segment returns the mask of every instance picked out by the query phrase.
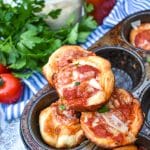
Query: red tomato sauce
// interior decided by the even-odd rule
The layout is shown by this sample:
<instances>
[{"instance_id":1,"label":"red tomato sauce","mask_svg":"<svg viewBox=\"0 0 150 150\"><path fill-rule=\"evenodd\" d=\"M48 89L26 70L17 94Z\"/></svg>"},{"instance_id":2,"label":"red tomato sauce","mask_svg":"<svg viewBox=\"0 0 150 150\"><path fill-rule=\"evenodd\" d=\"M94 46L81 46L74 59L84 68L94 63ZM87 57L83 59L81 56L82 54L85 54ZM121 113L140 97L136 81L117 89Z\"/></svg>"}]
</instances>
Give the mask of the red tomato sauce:
<instances>
[{"instance_id":1,"label":"red tomato sauce","mask_svg":"<svg viewBox=\"0 0 150 150\"><path fill-rule=\"evenodd\" d=\"M123 143L124 139L123 133L122 135L121 133L116 136L113 136L113 139L118 143Z\"/></svg>"},{"instance_id":2,"label":"red tomato sauce","mask_svg":"<svg viewBox=\"0 0 150 150\"><path fill-rule=\"evenodd\" d=\"M146 50L150 50L150 30L145 30L141 32L136 35L135 40L135 46L139 48L145 49Z\"/></svg>"},{"instance_id":3,"label":"red tomato sauce","mask_svg":"<svg viewBox=\"0 0 150 150\"><path fill-rule=\"evenodd\" d=\"M107 137L111 137L113 135L111 133L107 131L106 126L102 124L100 124L100 125L93 128L91 126L91 129L94 133L96 136L103 138Z\"/></svg>"},{"instance_id":4,"label":"red tomato sauce","mask_svg":"<svg viewBox=\"0 0 150 150\"><path fill-rule=\"evenodd\" d=\"M86 82L85 84L83 83L84 84L80 83L83 85L76 86L72 88L64 88L63 91L63 95L66 100L78 99L84 99L85 102L86 100L86 99L92 96L97 92L98 92L98 89L96 89L92 87L89 88L93 89L91 91L89 90L88 89L90 85L89 86ZM77 100L79 101L81 100Z\"/></svg>"},{"instance_id":5,"label":"red tomato sauce","mask_svg":"<svg viewBox=\"0 0 150 150\"><path fill-rule=\"evenodd\" d=\"M100 71L92 66L86 65L81 65L83 66L78 66L77 69L78 72L83 74L84 73L91 72L91 71L95 72L95 73L93 77L97 76L95 75Z\"/></svg>"},{"instance_id":6,"label":"red tomato sauce","mask_svg":"<svg viewBox=\"0 0 150 150\"><path fill-rule=\"evenodd\" d=\"M117 109L122 113L122 114L125 118L127 120L131 119L133 110L133 106L130 104L126 105L123 105Z\"/></svg>"},{"instance_id":7,"label":"red tomato sauce","mask_svg":"<svg viewBox=\"0 0 150 150\"><path fill-rule=\"evenodd\" d=\"M91 118L89 118L87 123L85 123L89 126L90 130L92 130L96 136L101 137L103 138L112 136L113 135L109 132L108 131L106 127L107 126L101 117L100 119L97 126L93 127L92 128L92 124L94 121L95 117ZM94 116L94 113L93 114Z\"/></svg>"}]
</instances>

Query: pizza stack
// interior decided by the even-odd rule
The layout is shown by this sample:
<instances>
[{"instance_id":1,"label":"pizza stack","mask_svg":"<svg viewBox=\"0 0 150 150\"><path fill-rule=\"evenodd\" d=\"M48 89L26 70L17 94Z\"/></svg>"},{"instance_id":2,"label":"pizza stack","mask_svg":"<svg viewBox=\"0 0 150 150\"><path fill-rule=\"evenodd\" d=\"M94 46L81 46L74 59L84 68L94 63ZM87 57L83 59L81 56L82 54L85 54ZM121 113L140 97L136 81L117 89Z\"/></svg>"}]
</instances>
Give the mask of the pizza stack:
<instances>
[{"instance_id":1,"label":"pizza stack","mask_svg":"<svg viewBox=\"0 0 150 150\"><path fill-rule=\"evenodd\" d=\"M41 135L44 141L48 144L54 147L59 148L68 148L76 146L82 142L85 138L85 136L90 140L99 146L105 148L113 148L118 147L129 144L134 142L143 122L143 117L142 112L139 101L136 99L128 92L123 89L119 89L115 88L115 81L110 62L103 58L95 55L95 53L87 51L82 48L78 46L63 46L57 50L51 55L47 64L43 68L43 73L50 84L52 86L55 88L59 96L59 100L51 105L47 108L41 111L39 121Z\"/></svg>"}]
</instances>

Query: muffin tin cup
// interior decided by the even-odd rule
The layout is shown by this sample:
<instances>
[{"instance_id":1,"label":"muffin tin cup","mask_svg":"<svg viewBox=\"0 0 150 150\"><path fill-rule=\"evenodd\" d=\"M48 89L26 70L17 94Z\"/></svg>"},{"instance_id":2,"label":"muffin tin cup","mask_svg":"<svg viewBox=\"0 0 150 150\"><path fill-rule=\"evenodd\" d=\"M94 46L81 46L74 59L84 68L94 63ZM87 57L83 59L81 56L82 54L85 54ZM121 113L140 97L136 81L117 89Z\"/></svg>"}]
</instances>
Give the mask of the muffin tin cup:
<instances>
[{"instance_id":1,"label":"muffin tin cup","mask_svg":"<svg viewBox=\"0 0 150 150\"><path fill-rule=\"evenodd\" d=\"M146 59L150 59L150 49L149 51L134 47L130 42L129 39L129 35L132 28L133 28L131 24L132 23L139 20L143 23L150 22L150 10L145 10L147 11L141 11L130 15L126 18L123 20L112 29L108 32L101 38L88 49L91 50L92 50L96 48L108 46L118 46L129 49L129 50L134 51L135 51L140 54L145 62L148 60ZM149 64L149 68L150 70L150 66ZM149 78L150 80L150 75Z\"/></svg>"},{"instance_id":2,"label":"muffin tin cup","mask_svg":"<svg viewBox=\"0 0 150 150\"><path fill-rule=\"evenodd\" d=\"M139 48L134 47L130 42L129 39L129 35L132 29L133 29L132 24L133 23L139 21L140 21L141 24L144 23L150 22L150 11L148 10L146 11L138 12L130 16L123 21L121 31L121 36L124 41L131 47L136 50L139 51L139 50L145 53L149 53L150 55L150 51L143 50Z\"/></svg>"},{"instance_id":3,"label":"muffin tin cup","mask_svg":"<svg viewBox=\"0 0 150 150\"><path fill-rule=\"evenodd\" d=\"M127 90L132 92L136 92L143 83L145 78L145 69L144 64L141 57L135 52L129 50L124 48L118 47L104 47L102 48L96 49L93 51L97 54L95 55L101 56L107 59L111 62L112 68L113 71L115 75L115 79L116 85L117 87L126 89Z\"/></svg>"}]
</instances>

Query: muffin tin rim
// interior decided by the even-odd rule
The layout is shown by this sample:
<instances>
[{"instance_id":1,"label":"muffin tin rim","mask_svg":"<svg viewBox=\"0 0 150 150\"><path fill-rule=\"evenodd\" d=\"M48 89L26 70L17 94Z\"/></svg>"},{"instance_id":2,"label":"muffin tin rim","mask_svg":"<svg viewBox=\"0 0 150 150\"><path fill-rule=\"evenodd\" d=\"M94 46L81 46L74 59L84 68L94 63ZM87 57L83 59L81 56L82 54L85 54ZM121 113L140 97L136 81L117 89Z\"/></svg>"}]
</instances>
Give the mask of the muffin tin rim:
<instances>
[{"instance_id":1,"label":"muffin tin rim","mask_svg":"<svg viewBox=\"0 0 150 150\"><path fill-rule=\"evenodd\" d=\"M127 21L129 21L135 17L140 17L142 15L148 15L149 14L150 16L150 10L142 10L144 11L139 11L130 15L124 19L123 18L122 25L120 31L121 37L124 42L133 49L138 52L139 51L145 52L146 53L150 53L150 51L145 50L140 48L138 48L134 46L127 40L126 39L124 35L124 31L126 27L125 25L129 22Z\"/></svg>"},{"instance_id":2,"label":"muffin tin rim","mask_svg":"<svg viewBox=\"0 0 150 150\"><path fill-rule=\"evenodd\" d=\"M143 59L136 51L128 50L130 49L118 46L103 46L105 47L97 48L93 49L93 53L94 51L95 53L101 50L111 49L124 51L128 53L137 59L140 64L142 71L142 76L140 80L140 81L136 87L131 90L131 93L136 93L145 82L146 78L146 72Z\"/></svg>"}]
</instances>

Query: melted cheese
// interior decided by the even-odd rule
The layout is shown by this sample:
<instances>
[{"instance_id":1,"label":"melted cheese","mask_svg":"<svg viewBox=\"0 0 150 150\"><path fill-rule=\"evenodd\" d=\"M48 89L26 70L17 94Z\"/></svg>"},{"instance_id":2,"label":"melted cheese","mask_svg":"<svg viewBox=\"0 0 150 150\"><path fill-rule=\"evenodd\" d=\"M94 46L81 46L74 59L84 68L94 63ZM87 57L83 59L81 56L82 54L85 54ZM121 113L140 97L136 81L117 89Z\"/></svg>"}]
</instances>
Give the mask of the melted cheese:
<instances>
[{"instance_id":1,"label":"melted cheese","mask_svg":"<svg viewBox=\"0 0 150 150\"><path fill-rule=\"evenodd\" d=\"M105 120L108 125L123 133L129 132L128 131L128 126L116 116L112 114L107 115L109 114L103 114L102 116Z\"/></svg>"},{"instance_id":2,"label":"melted cheese","mask_svg":"<svg viewBox=\"0 0 150 150\"><path fill-rule=\"evenodd\" d=\"M89 85L97 89L101 89L101 87L97 80L94 78L90 80L89 81Z\"/></svg>"},{"instance_id":3,"label":"melted cheese","mask_svg":"<svg viewBox=\"0 0 150 150\"><path fill-rule=\"evenodd\" d=\"M78 79L79 73L77 71L73 71L73 79L76 80Z\"/></svg>"},{"instance_id":4,"label":"melted cheese","mask_svg":"<svg viewBox=\"0 0 150 150\"><path fill-rule=\"evenodd\" d=\"M94 127L98 125L99 123L99 119L97 117L92 123L92 127Z\"/></svg>"},{"instance_id":5,"label":"melted cheese","mask_svg":"<svg viewBox=\"0 0 150 150\"><path fill-rule=\"evenodd\" d=\"M88 122L88 118L87 115L84 119L84 122L87 123Z\"/></svg>"},{"instance_id":6,"label":"melted cheese","mask_svg":"<svg viewBox=\"0 0 150 150\"><path fill-rule=\"evenodd\" d=\"M117 136L120 132L112 127L108 126L107 127L108 132L112 133L113 135Z\"/></svg>"},{"instance_id":7,"label":"melted cheese","mask_svg":"<svg viewBox=\"0 0 150 150\"><path fill-rule=\"evenodd\" d=\"M98 92L94 95L92 97L88 98L87 103L88 106L93 105L99 104L99 103L104 101L105 97L104 92L98 91L100 92Z\"/></svg>"}]
</instances>

